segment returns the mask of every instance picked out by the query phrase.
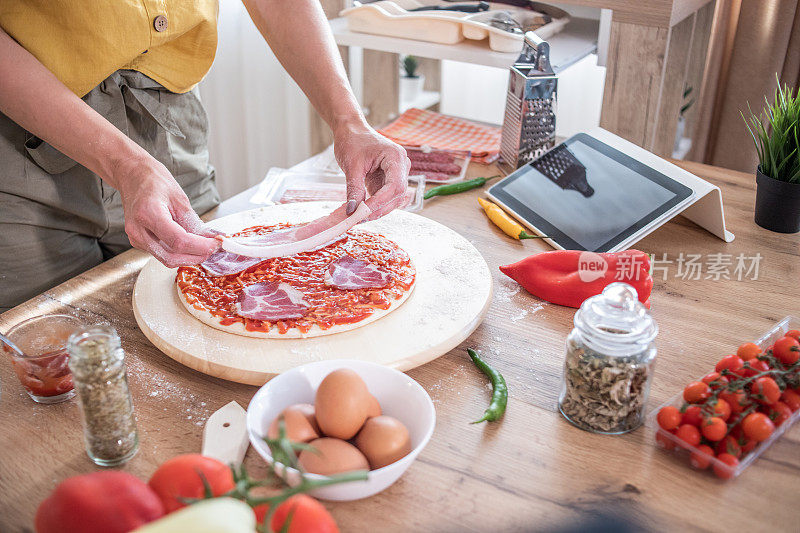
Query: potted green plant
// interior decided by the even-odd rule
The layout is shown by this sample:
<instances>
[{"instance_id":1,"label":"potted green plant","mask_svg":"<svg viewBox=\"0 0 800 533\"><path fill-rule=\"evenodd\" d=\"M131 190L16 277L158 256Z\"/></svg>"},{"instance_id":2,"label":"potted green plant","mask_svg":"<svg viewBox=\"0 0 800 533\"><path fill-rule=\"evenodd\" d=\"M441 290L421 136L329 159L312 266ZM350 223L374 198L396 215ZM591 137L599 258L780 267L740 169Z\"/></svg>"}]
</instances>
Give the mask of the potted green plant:
<instances>
[{"instance_id":1,"label":"potted green plant","mask_svg":"<svg viewBox=\"0 0 800 533\"><path fill-rule=\"evenodd\" d=\"M757 188L754 221L760 226L775 232L788 233L800 232L800 93L796 94L788 87L778 85L772 104L765 98L765 108L761 114L755 115L748 107L750 116L745 121L755 143L758 155L759 163L756 173Z\"/></svg>"},{"instance_id":2,"label":"potted green plant","mask_svg":"<svg viewBox=\"0 0 800 533\"><path fill-rule=\"evenodd\" d=\"M424 75L417 74L418 62L417 58L412 55L407 55L402 59L403 75L400 79L400 90L401 100L409 102L415 100L420 94L423 88L425 78Z\"/></svg>"}]
</instances>

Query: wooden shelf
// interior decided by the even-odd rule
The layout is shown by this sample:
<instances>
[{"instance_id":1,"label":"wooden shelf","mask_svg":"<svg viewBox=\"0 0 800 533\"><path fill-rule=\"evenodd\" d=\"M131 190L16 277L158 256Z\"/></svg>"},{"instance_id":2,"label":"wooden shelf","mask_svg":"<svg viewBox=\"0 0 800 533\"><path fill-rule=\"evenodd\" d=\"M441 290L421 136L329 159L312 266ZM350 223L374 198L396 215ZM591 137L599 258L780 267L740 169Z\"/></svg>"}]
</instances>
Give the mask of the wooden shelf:
<instances>
[{"instance_id":1,"label":"wooden shelf","mask_svg":"<svg viewBox=\"0 0 800 533\"><path fill-rule=\"evenodd\" d=\"M337 44L344 46L355 46L367 49L387 52L407 54L435 59L456 61L507 69L516 59L519 53L504 53L491 50L488 46L488 40L478 41L466 39L460 43L454 45L434 43L408 39L353 32L348 29L346 18L337 18L329 21ZM556 71L562 70L586 56L596 51L599 21L587 19L572 19L563 30L548 39L551 46L551 63Z\"/></svg>"}]
</instances>

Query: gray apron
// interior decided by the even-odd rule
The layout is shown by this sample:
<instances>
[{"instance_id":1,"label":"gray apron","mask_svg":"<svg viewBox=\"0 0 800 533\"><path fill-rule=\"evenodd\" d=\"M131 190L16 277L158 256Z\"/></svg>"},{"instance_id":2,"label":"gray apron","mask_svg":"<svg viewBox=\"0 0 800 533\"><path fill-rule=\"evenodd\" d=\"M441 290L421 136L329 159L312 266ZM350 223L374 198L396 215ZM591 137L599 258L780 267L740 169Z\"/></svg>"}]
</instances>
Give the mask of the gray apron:
<instances>
[{"instance_id":1,"label":"gray apron","mask_svg":"<svg viewBox=\"0 0 800 533\"><path fill-rule=\"evenodd\" d=\"M131 247L124 229L123 211L119 193L90 171L31 134L0 112L0 313L90 268ZM207 147L208 119L195 90L182 94L172 93L143 74L129 70L120 70L108 77L83 98L85 102L167 167L188 196L195 211L204 213L219 203L213 167L209 165Z\"/></svg>"}]
</instances>

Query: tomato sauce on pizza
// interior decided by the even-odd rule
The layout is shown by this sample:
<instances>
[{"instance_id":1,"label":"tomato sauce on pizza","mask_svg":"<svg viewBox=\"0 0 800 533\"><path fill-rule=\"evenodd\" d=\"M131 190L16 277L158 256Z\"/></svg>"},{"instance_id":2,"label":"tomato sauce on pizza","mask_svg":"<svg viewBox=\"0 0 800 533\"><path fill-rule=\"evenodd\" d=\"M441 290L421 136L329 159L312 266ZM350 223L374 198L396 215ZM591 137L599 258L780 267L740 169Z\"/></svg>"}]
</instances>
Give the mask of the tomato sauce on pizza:
<instances>
[{"instance_id":1,"label":"tomato sauce on pizza","mask_svg":"<svg viewBox=\"0 0 800 533\"><path fill-rule=\"evenodd\" d=\"M413 287L416 271L407 253L394 242L379 234L354 229L345 234L344 238L321 249L286 257L267 259L239 273L214 277L198 266L179 267L176 278L177 286L187 303L196 309L205 311L218 318L222 326L241 323L247 331L268 332L274 327L281 335L294 328L305 334L315 325L324 331L336 326L356 323L369 317L377 310L389 310L393 301L398 300ZM300 318L279 320L272 322L242 317L236 313L236 303L245 286L264 282L282 282L301 292L310 309ZM325 278L330 264L345 255L374 265L390 274L388 284L381 288L340 289L326 284ZM239 232L236 236L258 235L292 226L286 223L268 226L255 226Z\"/></svg>"}]
</instances>

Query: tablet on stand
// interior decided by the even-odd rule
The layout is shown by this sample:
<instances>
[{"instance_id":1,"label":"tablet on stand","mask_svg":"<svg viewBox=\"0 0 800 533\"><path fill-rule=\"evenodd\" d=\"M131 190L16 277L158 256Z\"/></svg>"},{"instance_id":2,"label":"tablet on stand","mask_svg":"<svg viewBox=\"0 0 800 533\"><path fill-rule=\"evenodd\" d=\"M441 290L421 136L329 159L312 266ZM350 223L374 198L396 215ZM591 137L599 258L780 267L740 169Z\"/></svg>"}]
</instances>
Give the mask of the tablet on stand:
<instances>
[{"instance_id":1,"label":"tablet on stand","mask_svg":"<svg viewBox=\"0 0 800 533\"><path fill-rule=\"evenodd\" d=\"M706 181L603 129L597 128L587 133L579 133L555 147L536 160L516 170L488 190L487 195L534 233L547 236L546 241L556 248L602 252L611 252L626 249L679 213L696 222L727 242L735 238L725 227L720 189Z\"/></svg>"}]
</instances>

